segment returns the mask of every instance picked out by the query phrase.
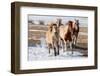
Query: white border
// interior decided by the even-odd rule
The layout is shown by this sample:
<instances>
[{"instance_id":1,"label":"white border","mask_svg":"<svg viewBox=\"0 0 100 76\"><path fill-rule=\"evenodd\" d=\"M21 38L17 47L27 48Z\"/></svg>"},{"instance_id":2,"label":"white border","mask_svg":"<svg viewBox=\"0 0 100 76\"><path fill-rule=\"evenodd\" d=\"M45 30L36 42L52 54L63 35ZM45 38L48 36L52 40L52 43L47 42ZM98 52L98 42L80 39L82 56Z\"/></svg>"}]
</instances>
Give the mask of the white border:
<instances>
[{"instance_id":1,"label":"white border","mask_svg":"<svg viewBox=\"0 0 100 76\"><path fill-rule=\"evenodd\" d=\"M20 41L21 39L20 44L21 44L20 48L21 46L20 51L20 68L21 70L30 69L35 69L50 68L64 67L68 67L83 66L94 65L94 11L78 10L63 9L49 8L33 7L21 7L20 10L20 19L21 17L20 22ZM28 21L27 15L29 14L33 14L48 15L59 15L66 16L64 15L69 16L81 16L88 17L88 58L83 58L68 60L55 60L39 61L34 61L28 62L27 59L27 52L28 46L27 48L28 42L28 38L27 40L28 35L27 30L28 32L28 25L27 21L28 23L27 19Z\"/></svg>"}]
</instances>

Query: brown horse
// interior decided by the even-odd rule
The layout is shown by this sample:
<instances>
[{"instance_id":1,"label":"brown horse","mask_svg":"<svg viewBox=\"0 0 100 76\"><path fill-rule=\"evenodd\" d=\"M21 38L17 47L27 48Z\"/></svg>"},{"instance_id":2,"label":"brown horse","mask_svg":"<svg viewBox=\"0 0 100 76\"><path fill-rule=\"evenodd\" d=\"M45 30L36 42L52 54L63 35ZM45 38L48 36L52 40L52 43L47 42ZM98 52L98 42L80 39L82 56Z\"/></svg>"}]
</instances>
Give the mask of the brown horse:
<instances>
[{"instance_id":1,"label":"brown horse","mask_svg":"<svg viewBox=\"0 0 100 76\"><path fill-rule=\"evenodd\" d=\"M50 49L53 48L54 49L54 53L55 57L57 55L59 55L59 43L58 45L59 41L58 36L59 38L58 34L58 30L57 25L56 23L51 23L47 25L49 26L47 33L46 31L46 42L48 46L49 50L49 54L50 53Z\"/></svg>"},{"instance_id":2,"label":"brown horse","mask_svg":"<svg viewBox=\"0 0 100 76\"><path fill-rule=\"evenodd\" d=\"M73 23L72 30L73 28L73 30L72 40L75 47L77 40L77 39L79 32L79 20L77 20L75 19Z\"/></svg>"},{"instance_id":3,"label":"brown horse","mask_svg":"<svg viewBox=\"0 0 100 76\"><path fill-rule=\"evenodd\" d=\"M61 40L60 40L62 44L63 50L63 51L67 50L67 44L68 40L70 44L70 49L72 49L72 35L73 31L72 30L73 22L72 21L68 21L68 22L65 26L63 25L59 27L59 35Z\"/></svg>"}]
</instances>

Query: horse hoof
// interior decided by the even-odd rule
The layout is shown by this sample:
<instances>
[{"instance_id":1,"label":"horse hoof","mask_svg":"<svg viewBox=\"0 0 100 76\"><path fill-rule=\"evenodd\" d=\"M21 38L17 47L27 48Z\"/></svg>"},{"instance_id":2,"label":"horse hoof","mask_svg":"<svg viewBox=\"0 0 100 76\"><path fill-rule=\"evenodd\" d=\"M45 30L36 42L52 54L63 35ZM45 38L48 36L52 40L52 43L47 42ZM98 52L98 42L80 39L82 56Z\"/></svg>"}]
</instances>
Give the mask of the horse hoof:
<instances>
[{"instance_id":1,"label":"horse hoof","mask_svg":"<svg viewBox=\"0 0 100 76\"><path fill-rule=\"evenodd\" d=\"M59 53L58 54L59 56Z\"/></svg>"},{"instance_id":2,"label":"horse hoof","mask_svg":"<svg viewBox=\"0 0 100 76\"><path fill-rule=\"evenodd\" d=\"M56 56L57 56L57 54L53 55Z\"/></svg>"}]
</instances>

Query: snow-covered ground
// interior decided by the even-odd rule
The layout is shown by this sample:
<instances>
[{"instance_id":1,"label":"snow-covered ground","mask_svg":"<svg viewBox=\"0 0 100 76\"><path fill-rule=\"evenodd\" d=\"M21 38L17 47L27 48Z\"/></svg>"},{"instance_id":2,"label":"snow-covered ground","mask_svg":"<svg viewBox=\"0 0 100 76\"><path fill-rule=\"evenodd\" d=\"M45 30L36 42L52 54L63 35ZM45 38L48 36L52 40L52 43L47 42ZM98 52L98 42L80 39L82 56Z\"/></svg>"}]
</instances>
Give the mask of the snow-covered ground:
<instances>
[{"instance_id":1,"label":"snow-covered ground","mask_svg":"<svg viewBox=\"0 0 100 76\"><path fill-rule=\"evenodd\" d=\"M54 56L54 52L52 48L50 55L47 48L39 47L29 47L28 50L28 57L29 55L28 59L29 61L38 60L48 60L61 59L67 59L78 58L82 58L82 56L83 54L77 51L74 51L73 55L71 51L62 52L64 51L62 50L60 50L60 55L56 56Z\"/></svg>"},{"instance_id":2,"label":"snow-covered ground","mask_svg":"<svg viewBox=\"0 0 100 76\"><path fill-rule=\"evenodd\" d=\"M55 50L51 49L51 53L49 55L48 47L47 49L46 44L44 38L41 38L41 44L39 45L33 46L29 46L28 49L28 59L29 61L38 60L52 60L59 59L57 60L62 59L67 59L80 58L85 57L82 55L84 54L78 51L74 51L73 49L74 53L72 55L72 51L68 50L65 52L64 53L62 49L60 49L60 55L54 56L54 51Z\"/></svg>"}]
</instances>

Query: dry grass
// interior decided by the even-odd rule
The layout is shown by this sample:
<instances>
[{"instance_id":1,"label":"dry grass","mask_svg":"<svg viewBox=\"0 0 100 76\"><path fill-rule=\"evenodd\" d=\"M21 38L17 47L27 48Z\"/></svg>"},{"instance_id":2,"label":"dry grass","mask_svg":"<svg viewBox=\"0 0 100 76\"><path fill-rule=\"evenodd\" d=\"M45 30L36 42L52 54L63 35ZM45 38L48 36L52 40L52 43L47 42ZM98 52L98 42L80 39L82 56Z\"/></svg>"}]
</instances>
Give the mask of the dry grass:
<instances>
[{"instance_id":1,"label":"dry grass","mask_svg":"<svg viewBox=\"0 0 100 76\"><path fill-rule=\"evenodd\" d=\"M80 32L86 32L87 34L88 31L88 27L80 27Z\"/></svg>"}]
</instances>

